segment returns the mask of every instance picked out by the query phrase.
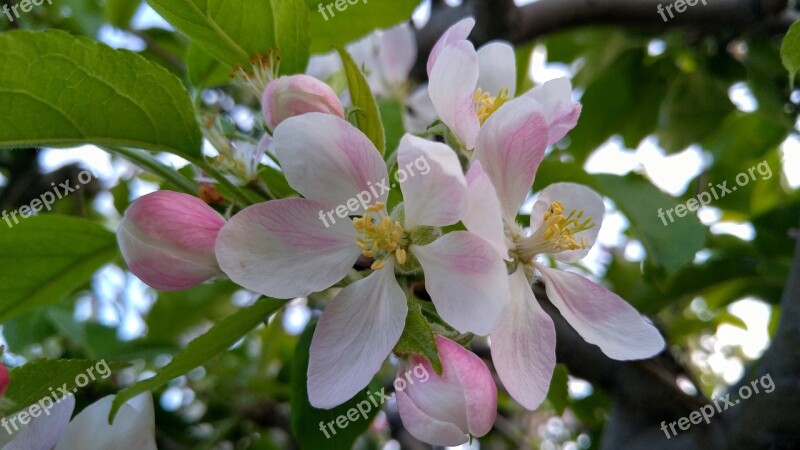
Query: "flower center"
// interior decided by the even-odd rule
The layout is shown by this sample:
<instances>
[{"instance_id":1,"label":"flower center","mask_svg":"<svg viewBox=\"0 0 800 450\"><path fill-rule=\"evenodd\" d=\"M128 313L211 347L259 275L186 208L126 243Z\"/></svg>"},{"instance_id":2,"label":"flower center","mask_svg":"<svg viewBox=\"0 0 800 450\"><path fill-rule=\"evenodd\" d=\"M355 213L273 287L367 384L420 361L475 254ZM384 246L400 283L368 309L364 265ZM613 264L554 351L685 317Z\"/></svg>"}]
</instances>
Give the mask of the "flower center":
<instances>
[{"instance_id":1,"label":"flower center","mask_svg":"<svg viewBox=\"0 0 800 450\"><path fill-rule=\"evenodd\" d=\"M564 216L565 211L561 201L554 201L544 215L544 223L529 237L520 239L517 243L517 248L520 259L524 262L531 261L536 255L544 253L552 254L570 250L588 249L588 243L585 237L581 238L579 242L576 237L577 233L590 229L595 226L591 217L583 218L584 212L573 210Z\"/></svg>"},{"instance_id":2,"label":"flower center","mask_svg":"<svg viewBox=\"0 0 800 450\"><path fill-rule=\"evenodd\" d=\"M251 67L247 68L241 65L236 66L228 76L231 78L238 81L253 92L259 99L269 83L278 77L279 64L281 59L276 51L271 50L265 55L256 55L251 58Z\"/></svg>"},{"instance_id":3,"label":"flower center","mask_svg":"<svg viewBox=\"0 0 800 450\"><path fill-rule=\"evenodd\" d=\"M376 259L370 269L379 270L385 266L384 259L393 254L398 264L403 265L407 259L407 251L403 248L406 243L403 226L387 215L384 202L377 202L367 208L367 212L362 217L353 219L353 225L358 232L357 243L362 250L362 255Z\"/></svg>"},{"instance_id":4,"label":"flower center","mask_svg":"<svg viewBox=\"0 0 800 450\"><path fill-rule=\"evenodd\" d=\"M504 104L510 100L509 95L509 89L505 88L501 89L496 97L492 97L489 92L483 92L480 86L475 92L473 99L473 103L476 111L477 116L481 124L484 124L486 120Z\"/></svg>"}]
</instances>

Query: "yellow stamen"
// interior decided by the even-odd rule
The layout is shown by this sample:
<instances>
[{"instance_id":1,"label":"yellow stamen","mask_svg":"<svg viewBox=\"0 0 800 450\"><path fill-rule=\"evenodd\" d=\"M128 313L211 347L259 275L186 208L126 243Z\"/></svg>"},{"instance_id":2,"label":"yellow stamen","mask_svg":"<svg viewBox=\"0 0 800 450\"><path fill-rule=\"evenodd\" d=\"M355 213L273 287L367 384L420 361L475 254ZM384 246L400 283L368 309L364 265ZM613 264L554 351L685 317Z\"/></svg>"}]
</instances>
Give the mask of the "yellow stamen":
<instances>
[{"instance_id":1,"label":"yellow stamen","mask_svg":"<svg viewBox=\"0 0 800 450\"><path fill-rule=\"evenodd\" d=\"M486 120L504 104L510 100L509 93L509 89L505 88L500 89L496 97L492 97L489 92L484 92L480 87L475 92L473 99L473 103L479 120L482 125Z\"/></svg>"},{"instance_id":2,"label":"yellow stamen","mask_svg":"<svg viewBox=\"0 0 800 450\"><path fill-rule=\"evenodd\" d=\"M405 249L398 249L395 253L395 257L398 263L398 264L402 265L406 263L407 257L407 253Z\"/></svg>"},{"instance_id":3,"label":"yellow stamen","mask_svg":"<svg viewBox=\"0 0 800 450\"><path fill-rule=\"evenodd\" d=\"M578 233L595 227L591 217L583 219L584 212L572 210L564 217L565 210L561 201L554 201L543 215L544 223L529 237L521 240L516 244L521 261L531 261L536 254L549 253L557 253L565 251L585 249L589 247L587 238L583 236L579 240L575 238Z\"/></svg>"},{"instance_id":4,"label":"yellow stamen","mask_svg":"<svg viewBox=\"0 0 800 450\"><path fill-rule=\"evenodd\" d=\"M352 219L352 223L358 234L356 242L361 249L364 256L377 259L371 266L372 270L381 270L385 265L385 259L394 253L399 264L403 264L407 258L406 250L402 247L406 244L404 230L401 224L394 221L387 213L383 202L378 202L368 207L365 215L359 218Z\"/></svg>"}]
</instances>

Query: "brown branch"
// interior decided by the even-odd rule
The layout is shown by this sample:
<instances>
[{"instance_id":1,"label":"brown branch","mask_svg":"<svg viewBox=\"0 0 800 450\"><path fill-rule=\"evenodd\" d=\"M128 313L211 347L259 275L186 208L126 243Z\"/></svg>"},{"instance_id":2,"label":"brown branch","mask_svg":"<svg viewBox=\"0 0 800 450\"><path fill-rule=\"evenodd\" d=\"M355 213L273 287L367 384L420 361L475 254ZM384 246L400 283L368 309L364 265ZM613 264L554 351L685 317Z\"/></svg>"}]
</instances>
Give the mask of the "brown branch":
<instances>
[{"instance_id":1,"label":"brown branch","mask_svg":"<svg viewBox=\"0 0 800 450\"><path fill-rule=\"evenodd\" d=\"M683 13L678 13L672 8L672 19L666 11L662 17L657 6L665 7L674 3L666 0L542 0L520 7L515 6L512 1L501 0L466 0L457 7L439 7L432 11L431 19L423 28L417 31L418 53L419 57L412 74L416 79L426 79L425 65L431 49L443 32L450 26L465 17L472 16L477 20L476 26L470 38L477 46L493 39L502 39L515 43L524 43L551 33L588 25L603 25L620 26L659 33L672 29L684 29L708 33L714 33L726 31L743 32L747 30L767 27L785 30L799 14L793 10L787 10L788 0L706 0L706 6L699 0L695 6L687 7Z\"/></svg>"}]
</instances>

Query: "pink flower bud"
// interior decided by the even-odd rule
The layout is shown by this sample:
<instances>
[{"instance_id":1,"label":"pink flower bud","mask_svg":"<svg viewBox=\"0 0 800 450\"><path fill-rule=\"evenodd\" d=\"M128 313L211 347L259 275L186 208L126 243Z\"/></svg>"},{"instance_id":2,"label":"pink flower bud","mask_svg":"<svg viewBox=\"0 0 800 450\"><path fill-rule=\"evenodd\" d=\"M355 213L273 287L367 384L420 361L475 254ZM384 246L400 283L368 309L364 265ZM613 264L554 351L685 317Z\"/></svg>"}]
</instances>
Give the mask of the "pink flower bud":
<instances>
[{"instance_id":1,"label":"pink flower bud","mask_svg":"<svg viewBox=\"0 0 800 450\"><path fill-rule=\"evenodd\" d=\"M10 381L9 376L9 372L6 366L0 361L0 398L4 395L6 391Z\"/></svg>"},{"instance_id":2,"label":"pink flower bud","mask_svg":"<svg viewBox=\"0 0 800 450\"><path fill-rule=\"evenodd\" d=\"M191 195L163 190L140 197L128 208L118 228L117 237L121 252L131 272L147 284L157 289L168 291L187 289L203 282L221 273L215 255L215 244L218 233L225 223L223 217L201 200Z\"/></svg>"},{"instance_id":3,"label":"pink flower bud","mask_svg":"<svg viewBox=\"0 0 800 450\"><path fill-rule=\"evenodd\" d=\"M316 78L301 74L278 78L267 85L262 98L262 110L266 123L270 130L274 130L285 119L311 112L320 112L335 115L344 119L344 109L338 97L331 87Z\"/></svg>"},{"instance_id":4,"label":"pink flower bud","mask_svg":"<svg viewBox=\"0 0 800 450\"><path fill-rule=\"evenodd\" d=\"M497 390L490 371L481 359L458 344L438 335L436 339L443 368L442 376L437 376L429 362L421 356L413 356L400 367L397 377L407 380L405 389L400 390L395 383L399 413L405 427L413 436L422 441L437 446L456 446L468 442L467 434L482 436L489 432L493 425L497 411ZM416 375L426 373L423 378Z\"/></svg>"}]
</instances>

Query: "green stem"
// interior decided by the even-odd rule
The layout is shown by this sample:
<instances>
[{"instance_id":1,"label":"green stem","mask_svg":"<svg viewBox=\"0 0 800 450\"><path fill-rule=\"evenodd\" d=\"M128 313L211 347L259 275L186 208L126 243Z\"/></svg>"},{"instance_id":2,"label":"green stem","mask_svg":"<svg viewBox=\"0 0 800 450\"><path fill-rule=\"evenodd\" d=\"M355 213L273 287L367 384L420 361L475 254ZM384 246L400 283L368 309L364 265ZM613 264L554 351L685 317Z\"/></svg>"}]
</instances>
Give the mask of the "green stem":
<instances>
[{"instance_id":1,"label":"green stem","mask_svg":"<svg viewBox=\"0 0 800 450\"><path fill-rule=\"evenodd\" d=\"M214 178L226 192L238 201L247 206L262 202L264 200L249 190L245 190L234 184L204 158L199 158L191 161L204 171L208 175Z\"/></svg>"},{"instance_id":2,"label":"green stem","mask_svg":"<svg viewBox=\"0 0 800 450\"><path fill-rule=\"evenodd\" d=\"M148 171L160 177L169 182L183 192L193 195L197 195L198 187L196 183L175 170L165 165L156 159L150 154L144 151L119 147L107 146L109 147L101 147L107 152L118 155L130 161L143 169Z\"/></svg>"}]
</instances>

